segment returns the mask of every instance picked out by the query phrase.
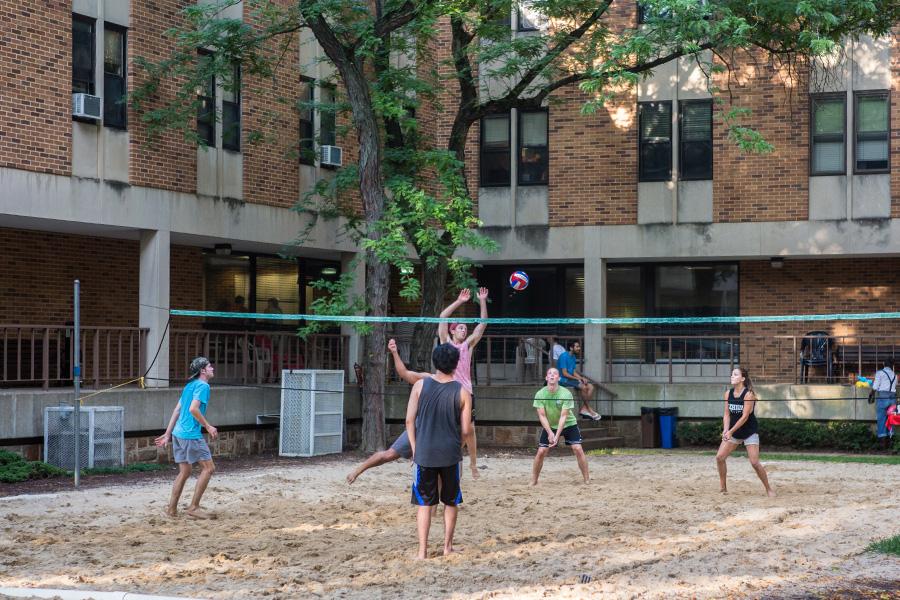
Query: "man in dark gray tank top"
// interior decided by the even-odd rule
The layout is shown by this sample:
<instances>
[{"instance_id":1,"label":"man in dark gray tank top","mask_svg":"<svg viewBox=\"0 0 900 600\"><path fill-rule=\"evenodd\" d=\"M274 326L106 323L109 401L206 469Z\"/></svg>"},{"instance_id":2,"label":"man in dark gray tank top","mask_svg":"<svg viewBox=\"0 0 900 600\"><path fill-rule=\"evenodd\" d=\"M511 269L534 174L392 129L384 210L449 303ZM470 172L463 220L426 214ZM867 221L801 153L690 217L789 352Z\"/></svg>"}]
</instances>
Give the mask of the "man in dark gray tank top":
<instances>
[{"instance_id":1,"label":"man in dark gray tank top","mask_svg":"<svg viewBox=\"0 0 900 600\"><path fill-rule=\"evenodd\" d=\"M443 552L445 556L453 552L452 542L458 513L457 505L462 502L460 483L461 442L472 434L471 395L452 377L459 359L459 352L452 344L440 344L434 350L431 358L437 370L435 374L416 383L413 387L407 408L406 427L413 454L414 470L412 489L412 503L417 505L418 560L427 558L427 543L431 520L431 507L437 505L439 500L445 505L444 514L445 531Z\"/></svg>"}]
</instances>

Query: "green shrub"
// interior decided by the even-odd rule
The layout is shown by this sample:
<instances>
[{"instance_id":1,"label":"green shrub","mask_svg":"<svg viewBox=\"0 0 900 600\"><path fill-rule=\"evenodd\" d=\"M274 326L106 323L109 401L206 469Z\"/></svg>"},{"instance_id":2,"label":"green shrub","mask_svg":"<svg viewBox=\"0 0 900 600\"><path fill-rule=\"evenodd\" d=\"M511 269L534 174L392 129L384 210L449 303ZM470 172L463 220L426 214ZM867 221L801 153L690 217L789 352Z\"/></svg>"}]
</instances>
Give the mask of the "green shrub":
<instances>
[{"instance_id":1,"label":"green shrub","mask_svg":"<svg viewBox=\"0 0 900 600\"><path fill-rule=\"evenodd\" d=\"M797 449L828 449L858 452L870 451L878 448L878 442L870 425L866 423L843 421L821 423L816 421L795 419L759 419L759 432L765 446L783 447ZM677 434L682 445L687 446L718 446L721 441L722 422L718 420L696 422L680 421L677 426ZM900 437L895 437L892 449L893 453L900 454Z\"/></svg>"},{"instance_id":2,"label":"green shrub","mask_svg":"<svg viewBox=\"0 0 900 600\"><path fill-rule=\"evenodd\" d=\"M14 453L0 449L0 482L5 483L17 483L25 480L51 477L67 474L67 471L42 462L31 462L27 461L22 457Z\"/></svg>"},{"instance_id":3,"label":"green shrub","mask_svg":"<svg viewBox=\"0 0 900 600\"><path fill-rule=\"evenodd\" d=\"M868 545L867 550L887 554L892 554L900 557L900 535L897 535L890 538L883 539Z\"/></svg>"}]
</instances>

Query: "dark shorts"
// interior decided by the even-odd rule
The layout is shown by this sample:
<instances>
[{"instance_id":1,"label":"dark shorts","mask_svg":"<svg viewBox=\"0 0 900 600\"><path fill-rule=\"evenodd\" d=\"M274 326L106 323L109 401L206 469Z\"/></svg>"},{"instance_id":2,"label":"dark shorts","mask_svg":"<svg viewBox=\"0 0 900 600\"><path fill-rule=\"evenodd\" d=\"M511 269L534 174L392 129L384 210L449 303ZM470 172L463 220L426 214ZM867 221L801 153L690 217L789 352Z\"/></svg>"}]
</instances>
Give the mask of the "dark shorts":
<instances>
[{"instance_id":1,"label":"dark shorts","mask_svg":"<svg viewBox=\"0 0 900 600\"><path fill-rule=\"evenodd\" d=\"M562 429L562 435L565 440L565 445L569 446L582 444L582 437L577 424L575 424ZM538 447L549 447L549 438L546 430L542 429Z\"/></svg>"},{"instance_id":2,"label":"dark shorts","mask_svg":"<svg viewBox=\"0 0 900 600\"><path fill-rule=\"evenodd\" d=\"M564 381L560 378L559 384L560 386L572 389L580 389L583 384L576 380L568 380Z\"/></svg>"},{"instance_id":3,"label":"dark shorts","mask_svg":"<svg viewBox=\"0 0 900 600\"><path fill-rule=\"evenodd\" d=\"M172 435L173 449L173 455L175 463L186 463L193 464L202 461L212 460L211 453L205 439L182 439Z\"/></svg>"},{"instance_id":4,"label":"dark shorts","mask_svg":"<svg viewBox=\"0 0 900 600\"><path fill-rule=\"evenodd\" d=\"M461 491L460 480L461 469L459 464L442 467L423 467L414 463L413 468L413 478L411 503L420 506L435 506L439 501L448 506L455 506L463 502Z\"/></svg>"},{"instance_id":5,"label":"dark shorts","mask_svg":"<svg viewBox=\"0 0 900 600\"><path fill-rule=\"evenodd\" d=\"M407 432L403 431L393 443L390 448L398 453L403 458L409 459L412 455L412 451Z\"/></svg>"}]
</instances>

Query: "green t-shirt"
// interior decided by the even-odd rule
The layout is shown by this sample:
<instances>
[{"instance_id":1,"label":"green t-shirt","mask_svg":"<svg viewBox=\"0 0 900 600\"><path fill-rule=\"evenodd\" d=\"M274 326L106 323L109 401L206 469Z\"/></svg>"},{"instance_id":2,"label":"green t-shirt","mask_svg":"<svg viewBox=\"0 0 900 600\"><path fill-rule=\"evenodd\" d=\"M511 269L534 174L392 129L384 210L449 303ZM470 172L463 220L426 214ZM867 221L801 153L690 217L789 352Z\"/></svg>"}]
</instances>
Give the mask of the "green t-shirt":
<instances>
[{"instance_id":1,"label":"green t-shirt","mask_svg":"<svg viewBox=\"0 0 900 600\"><path fill-rule=\"evenodd\" d=\"M555 431L558 425L561 413L563 409L567 409L568 412L564 427L568 427L577 424L577 418L574 412L574 402L572 393L565 387L559 386L554 394L551 390L546 386L536 393L533 405L536 408L544 408L547 418L552 429Z\"/></svg>"}]
</instances>

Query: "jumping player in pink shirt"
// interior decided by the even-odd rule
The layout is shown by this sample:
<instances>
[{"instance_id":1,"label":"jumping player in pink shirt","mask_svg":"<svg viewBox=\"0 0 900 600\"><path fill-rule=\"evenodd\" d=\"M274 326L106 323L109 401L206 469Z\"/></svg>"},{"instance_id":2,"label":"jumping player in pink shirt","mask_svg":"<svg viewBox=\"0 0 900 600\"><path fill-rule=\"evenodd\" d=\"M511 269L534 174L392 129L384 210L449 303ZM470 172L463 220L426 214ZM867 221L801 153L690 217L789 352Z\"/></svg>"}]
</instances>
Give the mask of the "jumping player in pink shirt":
<instances>
[{"instance_id":1,"label":"jumping player in pink shirt","mask_svg":"<svg viewBox=\"0 0 900 600\"><path fill-rule=\"evenodd\" d=\"M457 367L454 373L454 379L472 396L472 419L474 425L475 415L475 399L471 376L471 359L475 346L480 340L486 328L486 323L479 323L467 337L468 329L466 324L460 323L451 323L441 322L438 327L438 334L440 343L451 343L459 352L459 359ZM471 299L471 293L469 289L463 289L456 300L442 311L439 316L444 319L450 317L456 309L463 305ZM471 437L466 441L469 446L470 468L473 478L478 478L477 461L477 442L473 425ZM487 304L488 288L480 288L477 295L480 305L480 318L484 319L488 318Z\"/></svg>"}]
</instances>

